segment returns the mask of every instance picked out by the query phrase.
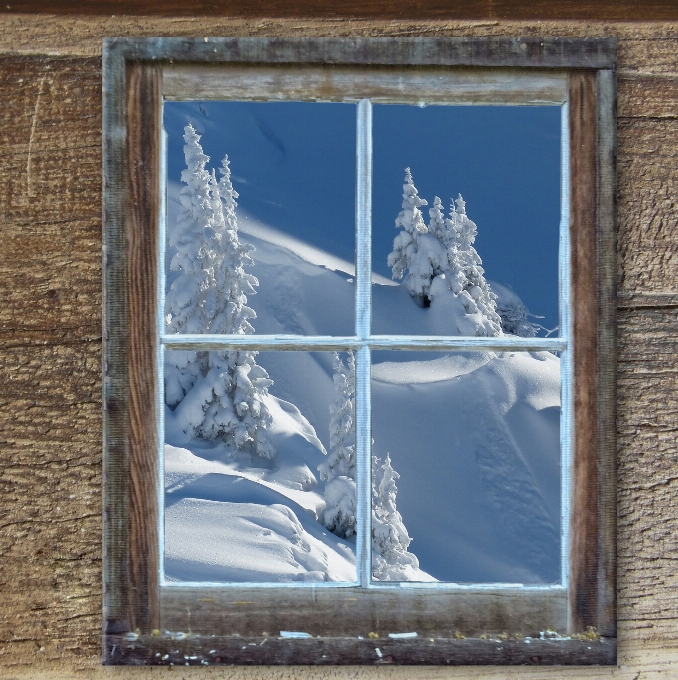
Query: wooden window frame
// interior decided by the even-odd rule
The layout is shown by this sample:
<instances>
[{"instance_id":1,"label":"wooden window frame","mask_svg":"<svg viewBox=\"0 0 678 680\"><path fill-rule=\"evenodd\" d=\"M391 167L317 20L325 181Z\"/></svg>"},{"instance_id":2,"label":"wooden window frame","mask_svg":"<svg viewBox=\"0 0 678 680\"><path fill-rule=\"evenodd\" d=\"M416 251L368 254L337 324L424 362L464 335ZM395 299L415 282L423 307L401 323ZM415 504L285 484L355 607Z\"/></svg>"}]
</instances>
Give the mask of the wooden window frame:
<instances>
[{"instance_id":1,"label":"wooden window frame","mask_svg":"<svg viewBox=\"0 0 678 680\"><path fill-rule=\"evenodd\" d=\"M403 664L616 664L616 304L615 171L616 149L616 39L564 38L336 38L292 39L254 38L104 39L103 221L104 319L103 337L104 479L104 663L109 664ZM230 67L238 64L298 72L332 66L349 71L401 69L412 73L436 69L468 74L471 83L557 73L566 76L569 142L569 212L573 422L569 532L569 576L567 588L470 587L432 590L424 588L340 588L166 587L159 583L159 485L158 320L158 247L164 204L161 188L163 69ZM568 634L557 639L539 639L539 632L552 627ZM417 637L389 638L386 634L417 630ZM281 630L307 632L310 636L279 636ZM482 102L483 88L475 88L477 100Z\"/></svg>"}]
</instances>

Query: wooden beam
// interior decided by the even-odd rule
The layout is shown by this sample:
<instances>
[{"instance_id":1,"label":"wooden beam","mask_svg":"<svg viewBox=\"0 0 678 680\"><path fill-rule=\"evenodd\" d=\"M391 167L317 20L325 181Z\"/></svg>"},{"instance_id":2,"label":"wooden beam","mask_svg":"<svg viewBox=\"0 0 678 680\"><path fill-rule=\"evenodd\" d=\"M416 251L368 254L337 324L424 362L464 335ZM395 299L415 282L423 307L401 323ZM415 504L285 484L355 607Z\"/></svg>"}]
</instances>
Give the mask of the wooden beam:
<instances>
[{"instance_id":1,"label":"wooden beam","mask_svg":"<svg viewBox=\"0 0 678 680\"><path fill-rule=\"evenodd\" d=\"M196 588L171 585L160 588L162 630L189 631L197 635L227 636L235 632L243 636L258 636L264 631L275 636L280 630L303 631L315 637L366 637L371 631L385 638L390 633L415 631L423 638L454 636L455 630L468 637L503 633L538 638L541 631L552 627L561 631L565 629L567 612L567 592L562 588L499 587L457 588L378 587L365 589L357 587L290 587L272 588L250 587L208 587Z\"/></svg>"},{"instance_id":2,"label":"wooden beam","mask_svg":"<svg viewBox=\"0 0 678 680\"><path fill-rule=\"evenodd\" d=\"M641 3L634 0L528 0L400 0L372 0L368 2L353 0L331 3L324 0L302 0L294 3L283 0L255 0L245 3L234 0L196 0L188 4L182 0L81 0L76 3L66 0L11 0L3 5L1 13L45 13L79 15L221 16L242 17L297 17L342 18L348 17L421 20L440 19L485 20L593 20L616 21L675 21L678 17L678 4L671 0L650 0Z\"/></svg>"},{"instance_id":3,"label":"wooden beam","mask_svg":"<svg viewBox=\"0 0 678 680\"><path fill-rule=\"evenodd\" d=\"M597 178L596 149L596 74L592 72L572 74L570 82L570 165L571 191L570 206L573 362L574 368L574 446L572 469L572 492L569 594L570 600L569 632L580 632L598 623L598 541L599 535L598 502L598 477L597 332L598 316L596 256L596 182Z\"/></svg>"},{"instance_id":4,"label":"wooden beam","mask_svg":"<svg viewBox=\"0 0 678 680\"><path fill-rule=\"evenodd\" d=\"M617 588L617 546L616 539L617 517L617 402L616 379L617 365L616 318L617 304L616 292L617 270L616 216L616 80L614 71L604 70L597 73L597 224L598 330L597 344L598 376L597 392L598 428L599 567L598 576L598 632L605 636L617 636L616 592Z\"/></svg>"},{"instance_id":5,"label":"wooden beam","mask_svg":"<svg viewBox=\"0 0 678 680\"><path fill-rule=\"evenodd\" d=\"M172 666L255 665L307 665L330 666L359 664L369 666L425 664L431 666L460 665L510 665L533 666L558 665L616 665L617 639L575 640L550 640L530 639L492 635L484 638L443 637L403 639L335 636L294 639L279 637L276 631L270 635L201 637L196 635L179 636L171 634L140 637L135 646L120 635L107 640L107 654L115 664ZM413 670L399 674L405 677L425 677ZM228 677L246 677L231 667ZM446 677L446 673L439 670L426 677ZM343 678L348 676L335 670L333 676ZM523 671L518 677L533 676L532 672ZM502 677L514 676L506 670ZM303 677L307 674L292 675L288 677ZM467 674L478 678L477 672ZM365 670L364 676L372 675Z\"/></svg>"},{"instance_id":6,"label":"wooden beam","mask_svg":"<svg viewBox=\"0 0 678 680\"><path fill-rule=\"evenodd\" d=\"M149 631L159 626L158 573L158 559L159 545L157 529L158 507L156 490L158 473L156 419L156 376L157 316L156 301L158 220L160 205L159 181L161 120L161 68L156 65L134 63L127 65L127 157L134 162L128 162L127 191L127 211L125 229L127 244L127 302L129 404L129 563L130 630Z\"/></svg>"},{"instance_id":7,"label":"wooden beam","mask_svg":"<svg viewBox=\"0 0 678 680\"><path fill-rule=\"evenodd\" d=\"M104 38L104 52L127 61L161 61L197 64L257 64L297 66L319 65L399 66L484 67L507 69L517 68L564 69L611 69L616 67L617 38L523 37L444 37L433 39L414 37L332 37L310 38L288 37L224 37L204 36L189 38Z\"/></svg>"}]
</instances>

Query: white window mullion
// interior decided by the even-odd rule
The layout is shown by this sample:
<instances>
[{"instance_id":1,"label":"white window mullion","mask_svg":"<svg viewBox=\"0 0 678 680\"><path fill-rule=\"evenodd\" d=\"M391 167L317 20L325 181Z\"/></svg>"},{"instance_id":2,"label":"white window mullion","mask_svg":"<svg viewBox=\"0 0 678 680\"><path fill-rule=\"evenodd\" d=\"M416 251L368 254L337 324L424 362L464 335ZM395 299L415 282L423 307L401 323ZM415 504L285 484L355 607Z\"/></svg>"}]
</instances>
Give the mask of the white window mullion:
<instances>
[{"instance_id":1,"label":"white window mullion","mask_svg":"<svg viewBox=\"0 0 678 680\"><path fill-rule=\"evenodd\" d=\"M372 106L370 100L362 99L357 104L356 167L356 305L355 330L359 345L356 358L356 396L355 400L356 418L356 458L357 462L356 485L357 511L357 540L356 545L357 577L360 587L368 587L371 581L371 374L369 340L371 329L371 200L372 178Z\"/></svg>"}]
</instances>

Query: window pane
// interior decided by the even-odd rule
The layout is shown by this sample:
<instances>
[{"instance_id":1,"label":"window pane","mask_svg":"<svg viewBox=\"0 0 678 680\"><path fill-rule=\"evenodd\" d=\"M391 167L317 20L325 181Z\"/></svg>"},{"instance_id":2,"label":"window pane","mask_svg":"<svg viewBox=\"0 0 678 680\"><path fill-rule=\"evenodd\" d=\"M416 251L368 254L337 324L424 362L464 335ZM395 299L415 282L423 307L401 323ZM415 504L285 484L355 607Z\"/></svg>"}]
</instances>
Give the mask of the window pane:
<instances>
[{"instance_id":1,"label":"window pane","mask_svg":"<svg viewBox=\"0 0 678 680\"><path fill-rule=\"evenodd\" d=\"M164 105L164 124L168 135L167 296L168 332L213 332L236 333L242 330L264 334L352 335L354 331L355 175L355 106L346 104L234 102L171 102ZM230 183L220 171L225 154L229 160ZM236 311L225 312L229 298L238 299Z\"/></svg>"},{"instance_id":2,"label":"window pane","mask_svg":"<svg viewBox=\"0 0 678 680\"><path fill-rule=\"evenodd\" d=\"M165 372L165 572L167 580L233 582L332 582L355 581L355 481L353 389L354 381L348 354L339 360L329 352L214 352L206 353L166 351Z\"/></svg>"},{"instance_id":3,"label":"window pane","mask_svg":"<svg viewBox=\"0 0 678 680\"><path fill-rule=\"evenodd\" d=\"M531 584L551 584L560 581L560 359L549 352L467 353L387 352L373 352L372 381L372 416L373 454L379 461L373 465L373 573L376 580L415 581L429 578L458 583L509 582Z\"/></svg>"},{"instance_id":4,"label":"window pane","mask_svg":"<svg viewBox=\"0 0 678 680\"><path fill-rule=\"evenodd\" d=\"M376 105L373 111L374 178L373 183L373 332L377 334L461 335L496 335L500 332L541 337L558 326L558 255L560 212L560 107L497 106L493 107Z\"/></svg>"}]
</instances>

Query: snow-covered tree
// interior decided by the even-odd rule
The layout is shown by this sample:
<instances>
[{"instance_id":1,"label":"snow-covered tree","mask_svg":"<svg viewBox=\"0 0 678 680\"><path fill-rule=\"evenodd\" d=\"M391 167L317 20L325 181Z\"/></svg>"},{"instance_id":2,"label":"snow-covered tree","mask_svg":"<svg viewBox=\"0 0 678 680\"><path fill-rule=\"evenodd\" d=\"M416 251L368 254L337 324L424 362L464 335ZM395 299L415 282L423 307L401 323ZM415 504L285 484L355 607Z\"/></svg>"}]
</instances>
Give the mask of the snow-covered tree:
<instances>
[{"instance_id":1,"label":"snow-covered tree","mask_svg":"<svg viewBox=\"0 0 678 680\"><path fill-rule=\"evenodd\" d=\"M250 254L254 246L239 244L235 209L237 194L231 184L228 158L224 159L221 170L222 178L218 183L215 174L206 170L207 157L200 146L200 137L190 124L185 129L185 155L187 167L182 173L183 188L180 197L184 210L170 234L170 244L177 249L170 266L181 273L172 285L166 299L166 324L168 332L196 333L249 334L254 330L250 322L257 314L247 306L247 295L256 293L257 278L245 272L244 267L253 264ZM276 453L264 434L271 420L265 401L271 381L263 368L257 365L254 351L215 351L207 353L167 353L166 376L166 402L173 408L184 431L209 440L222 439L236 449L269 458Z\"/></svg>"},{"instance_id":2,"label":"snow-covered tree","mask_svg":"<svg viewBox=\"0 0 678 680\"><path fill-rule=\"evenodd\" d=\"M397 581L408 580L412 572L420 567L415 555L407 551L411 540L396 506L397 489L396 481L400 476L392 467L389 454L387 454L384 464L380 466L378 457L372 456L372 563L373 579L381 581Z\"/></svg>"},{"instance_id":3,"label":"snow-covered tree","mask_svg":"<svg viewBox=\"0 0 678 680\"><path fill-rule=\"evenodd\" d=\"M349 351L346 366L338 353L334 354L334 373L335 399L330 408L330 452L327 458L318 468L321 479L327 481L325 489L325 500L326 506L321 519L324 526L337 535L344 538L349 537L355 533L356 519L356 469L355 446L355 360L353 352Z\"/></svg>"},{"instance_id":4,"label":"snow-covered tree","mask_svg":"<svg viewBox=\"0 0 678 680\"><path fill-rule=\"evenodd\" d=\"M396 220L396 227L402 229L396 237L387 261L392 270L393 280L403 280L412 298L421 306L428 307L436 296L450 289L463 305L467 316L474 322L476 335L493 336L501 334L501 320L496 311L496 299L485 279L481 260L473 246L477 232L477 226L467 217L464 199L460 196L452 206L450 217L445 220L441 199L436 196L429 212L429 226L425 225L420 208L428 203L419 196L413 181L410 169L406 169L402 208Z\"/></svg>"},{"instance_id":5,"label":"snow-covered tree","mask_svg":"<svg viewBox=\"0 0 678 680\"><path fill-rule=\"evenodd\" d=\"M477 335L495 336L501 334L501 320L496 311L496 301L497 297L491 290L484 276L484 270L481 265L482 261L473 245L477 234L477 225L466 215L466 204L460 193L458 197L451 207L449 231L454 235L458 250L458 263L466 279L464 287L459 294L468 313L473 313L477 310L482 314L483 322L477 331Z\"/></svg>"},{"instance_id":6,"label":"snow-covered tree","mask_svg":"<svg viewBox=\"0 0 678 680\"><path fill-rule=\"evenodd\" d=\"M497 302L497 312L501 318L502 326L502 331L507 334L516 335L522 337L535 337L538 331L542 328L540 324L532 323L528 318L530 315L529 311L522 302L509 302L509 303Z\"/></svg>"},{"instance_id":7,"label":"snow-covered tree","mask_svg":"<svg viewBox=\"0 0 678 680\"><path fill-rule=\"evenodd\" d=\"M206 168L209 157L204 154L199 142L200 138L191 125L185 127L184 142L184 154L187 167L182 172L181 179L185 184L179 196L183 209L175 225L169 225L169 243L176 251L170 263L171 270L181 272L166 295L167 331L177 333L203 333L206 323L201 292L208 283L210 272L210 255L205 238L205 232L212 224L214 218L213 207L210 195L210 175Z\"/></svg>"},{"instance_id":8,"label":"snow-covered tree","mask_svg":"<svg viewBox=\"0 0 678 680\"><path fill-rule=\"evenodd\" d=\"M446 249L445 263L441 266L443 271L434 278L429 288L429 296L432 302L437 295L443 294L450 289L462 304L467 316L475 325L475 336L496 336L502 333L501 320L496 310L496 297L485 278L481 260L473 245L477 234L477 225L467 217L464 199L459 195L457 202L452 202L450 217L444 221L444 228L440 226L440 206L438 197L431 212L431 225L428 230L436 233L438 240Z\"/></svg>"},{"instance_id":9,"label":"snow-covered tree","mask_svg":"<svg viewBox=\"0 0 678 680\"><path fill-rule=\"evenodd\" d=\"M181 272L166 295L166 310L167 332L201 333L205 324L200 292L206 283L209 267L207 263L208 255L204 240L204 228L212 219L209 191L209 174L205 167L209 159L204 153L199 143L200 138L191 125L185 127L184 142L184 153L187 168L182 171L181 179L185 184L181 191L180 198L183 209L174 225L169 225L169 243L176 251L170 263L171 270ZM170 408L175 408L207 368L207 354L203 352L175 351L166 355L165 376L165 399Z\"/></svg>"},{"instance_id":10,"label":"snow-covered tree","mask_svg":"<svg viewBox=\"0 0 678 680\"><path fill-rule=\"evenodd\" d=\"M198 380L176 410L177 421L184 430L195 436L209 440L222 439L235 450L267 458L275 456L275 450L266 437L266 431L272 420L264 399L272 382L264 369L255 362L256 351L212 351L209 356L209 370L203 378Z\"/></svg>"},{"instance_id":11,"label":"snow-covered tree","mask_svg":"<svg viewBox=\"0 0 678 680\"><path fill-rule=\"evenodd\" d=\"M546 338L558 328L548 329L539 323L530 319L543 319L544 317L531 313L516 293L499 284L492 283L492 289L497 295L496 308L502 322L502 329L504 333L525 337L534 337L541 331L545 331Z\"/></svg>"},{"instance_id":12,"label":"snow-covered tree","mask_svg":"<svg viewBox=\"0 0 678 680\"><path fill-rule=\"evenodd\" d=\"M402 208L395 221L396 228L402 229L394 239L393 250L388 256L387 263L392 269L392 276L395 281L405 278L404 283L413 299L421 306L428 306L429 302L428 293L440 255L440 247L435 236L429 234L422 215L421 206L427 205L427 201L419 197L409 168L405 168Z\"/></svg>"},{"instance_id":13,"label":"snow-covered tree","mask_svg":"<svg viewBox=\"0 0 678 680\"><path fill-rule=\"evenodd\" d=\"M430 221L428 227L428 233L432 234L446 249L450 244L450 236L443 211L443 207L441 199L435 195L433 205L429 210Z\"/></svg>"}]
</instances>

